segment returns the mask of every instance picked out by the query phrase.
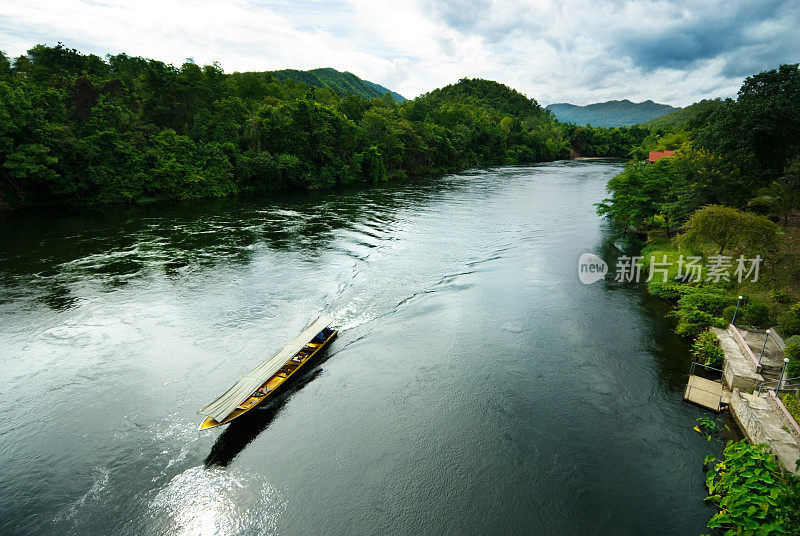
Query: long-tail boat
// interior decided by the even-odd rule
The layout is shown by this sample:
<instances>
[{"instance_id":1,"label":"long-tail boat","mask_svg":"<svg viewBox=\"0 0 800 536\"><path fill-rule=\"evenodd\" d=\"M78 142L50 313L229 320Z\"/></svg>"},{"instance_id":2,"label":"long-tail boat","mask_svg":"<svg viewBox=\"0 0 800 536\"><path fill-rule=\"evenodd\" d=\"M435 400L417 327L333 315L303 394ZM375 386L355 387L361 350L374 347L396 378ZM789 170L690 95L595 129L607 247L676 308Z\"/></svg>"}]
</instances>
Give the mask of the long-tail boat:
<instances>
[{"instance_id":1,"label":"long-tail boat","mask_svg":"<svg viewBox=\"0 0 800 536\"><path fill-rule=\"evenodd\" d=\"M336 336L338 332L330 327L333 319L321 316L292 341L266 361L247 374L219 398L202 408L198 414L207 416L200 426L200 430L211 428L226 424L256 407L270 396L294 374L324 349Z\"/></svg>"}]
</instances>

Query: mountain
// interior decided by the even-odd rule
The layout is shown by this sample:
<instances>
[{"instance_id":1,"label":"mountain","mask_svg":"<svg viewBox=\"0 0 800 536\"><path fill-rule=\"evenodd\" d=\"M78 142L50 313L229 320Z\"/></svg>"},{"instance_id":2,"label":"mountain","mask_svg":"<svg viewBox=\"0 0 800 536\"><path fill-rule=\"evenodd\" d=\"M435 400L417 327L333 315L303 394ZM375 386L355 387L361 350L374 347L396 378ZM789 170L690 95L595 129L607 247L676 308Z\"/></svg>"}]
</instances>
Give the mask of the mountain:
<instances>
[{"instance_id":1,"label":"mountain","mask_svg":"<svg viewBox=\"0 0 800 536\"><path fill-rule=\"evenodd\" d=\"M678 126L704 118L724 102L718 98L711 100L702 100L691 105L650 120L641 125L651 127L668 126Z\"/></svg>"},{"instance_id":2,"label":"mountain","mask_svg":"<svg viewBox=\"0 0 800 536\"><path fill-rule=\"evenodd\" d=\"M344 96L351 93L366 98L379 98L389 92L396 102L402 102L406 100L403 96L380 85L364 80L349 72L341 72L328 67L304 71L291 69L280 70L271 72L272 76L279 81L284 81L288 79L319 87L328 87L336 91L339 95Z\"/></svg>"},{"instance_id":3,"label":"mountain","mask_svg":"<svg viewBox=\"0 0 800 536\"><path fill-rule=\"evenodd\" d=\"M680 109L668 105L656 103L650 100L639 103L634 103L627 99L619 101L611 101L581 106L566 103L548 104L547 109L553 112L559 121L581 125L589 124L593 126L608 127L627 126L645 122Z\"/></svg>"}]
</instances>

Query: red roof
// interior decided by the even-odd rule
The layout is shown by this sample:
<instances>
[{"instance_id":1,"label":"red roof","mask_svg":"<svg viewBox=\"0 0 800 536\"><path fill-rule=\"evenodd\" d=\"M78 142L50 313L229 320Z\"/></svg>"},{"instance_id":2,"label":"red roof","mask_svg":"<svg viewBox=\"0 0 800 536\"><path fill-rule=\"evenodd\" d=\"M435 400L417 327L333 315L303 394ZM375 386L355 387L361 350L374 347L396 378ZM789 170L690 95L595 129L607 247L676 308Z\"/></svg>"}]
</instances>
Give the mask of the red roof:
<instances>
[{"instance_id":1,"label":"red roof","mask_svg":"<svg viewBox=\"0 0 800 536\"><path fill-rule=\"evenodd\" d=\"M662 158L670 156L676 151L672 150L666 150L664 151L650 151L648 160L651 162L654 162Z\"/></svg>"}]
</instances>

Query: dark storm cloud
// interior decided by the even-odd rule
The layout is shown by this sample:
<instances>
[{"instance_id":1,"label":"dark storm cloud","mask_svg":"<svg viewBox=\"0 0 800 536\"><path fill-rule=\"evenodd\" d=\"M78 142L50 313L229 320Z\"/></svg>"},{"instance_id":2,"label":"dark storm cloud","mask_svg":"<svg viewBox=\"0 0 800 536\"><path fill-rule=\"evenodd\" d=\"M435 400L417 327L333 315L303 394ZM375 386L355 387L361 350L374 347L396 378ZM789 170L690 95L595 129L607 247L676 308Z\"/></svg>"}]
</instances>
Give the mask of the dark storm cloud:
<instances>
[{"instance_id":1,"label":"dark storm cloud","mask_svg":"<svg viewBox=\"0 0 800 536\"><path fill-rule=\"evenodd\" d=\"M724 73L730 76L739 76L752 72L754 67L794 60L800 52L800 39L797 34L800 21L800 5L795 1L773 1L764 2L730 2L718 5L707 5L689 14L682 11L685 4L672 2L651 15L658 23L639 27L635 24L617 32L611 45L613 51L629 57L635 65L649 71L663 67L679 69L687 68L699 61L720 58L725 61Z\"/></svg>"},{"instance_id":2,"label":"dark storm cloud","mask_svg":"<svg viewBox=\"0 0 800 536\"><path fill-rule=\"evenodd\" d=\"M575 41L581 38L592 39L598 50L631 60L633 67L649 72L661 68L688 69L700 61L719 58L724 61L723 71L726 76L734 77L752 73L754 69L797 60L800 53L800 4L799 0L665 1L617 1L537 2L506 0L428 0L427 7L440 22L461 33L481 35L488 43L495 43L509 37L514 38L521 33L537 35L556 50L571 51Z\"/></svg>"}]
</instances>

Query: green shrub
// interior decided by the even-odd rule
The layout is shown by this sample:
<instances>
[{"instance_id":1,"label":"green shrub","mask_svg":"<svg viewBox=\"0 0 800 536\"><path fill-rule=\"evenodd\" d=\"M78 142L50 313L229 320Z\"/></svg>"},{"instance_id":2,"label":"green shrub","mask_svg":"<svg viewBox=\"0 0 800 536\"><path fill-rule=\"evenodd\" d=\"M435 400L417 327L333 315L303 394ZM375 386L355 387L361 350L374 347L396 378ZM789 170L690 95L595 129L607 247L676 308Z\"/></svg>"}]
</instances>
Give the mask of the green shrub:
<instances>
[{"instance_id":1,"label":"green shrub","mask_svg":"<svg viewBox=\"0 0 800 536\"><path fill-rule=\"evenodd\" d=\"M800 478L791 473L784 473L787 480L788 488L787 493L781 497L781 507L785 514L784 527L787 533L796 535L800 533Z\"/></svg>"},{"instance_id":2,"label":"green shrub","mask_svg":"<svg viewBox=\"0 0 800 536\"><path fill-rule=\"evenodd\" d=\"M790 378L800 377L800 343L795 343L791 344L788 344L785 349L785 356L790 360L787 367L787 373Z\"/></svg>"},{"instance_id":3,"label":"green shrub","mask_svg":"<svg viewBox=\"0 0 800 536\"><path fill-rule=\"evenodd\" d=\"M732 322L734 318L734 313L739 317L739 313L736 312L738 308L734 305L732 305L727 307L723 310L722 319L728 323Z\"/></svg>"},{"instance_id":4,"label":"green shrub","mask_svg":"<svg viewBox=\"0 0 800 536\"><path fill-rule=\"evenodd\" d=\"M710 495L705 499L719 505L720 511L712 517L706 526L724 530L726 535L781 535L793 533L794 517L793 507L796 500L794 487L783 476L779 465L766 444L749 445L745 439L735 443L729 440L724 451L724 459L714 465L706 474L706 484ZM717 461L712 454L706 457L706 463Z\"/></svg>"},{"instance_id":5,"label":"green shrub","mask_svg":"<svg viewBox=\"0 0 800 536\"><path fill-rule=\"evenodd\" d=\"M684 295L678 300L677 307L668 315L678 320L676 331L680 336L696 338L703 330L709 327L724 327L728 324L721 316L726 306L731 305L731 298L720 288L711 286L697 287L686 286L682 291Z\"/></svg>"},{"instance_id":6,"label":"green shrub","mask_svg":"<svg viewBox=\"0 0 800 536\"><path fill-rule=\"evenodd\" d=\"M690 291L691 287L688 285L672 282L651 281L648 285L648 291L653 295L662 299L673 302L677 301L683 295Z\"/></svg>"},{"instance_id":7,"label":"green shrub","mask_svg":"<svg viewBox=\"0 0 800 536\"><path fill-rule=\"evenodd\" d=\"M777 303L784 304L788 304L793 302L794 298L788 293L780 289L776 289L771 291L770 295Z\"/></svg>"},{"instance_id":8,"label":"green shrub","mask_svg":"<svg viewBox=\"0 0 800 536\"><path fill-rule=\"evenodd\" d=\"M696 338L701 332L709 327L716 327L723 328L727 326L726 322L721 318L695 308L677 308L667 315L678 319L678 324L675 330L678 335L688 338Z\"/></svg>"},{"instance_id":9,"label":"green shrub","mask_svg":"<svg viewBox=\"0 0 800 536\"><path fill-rule=\"evenodd\" d=\"M780 329L781 334L790 336L795 335L800 335L800 319L788 315L784 315L780 317L778 322Z\"/></svg>"},{"instance_id":10,"label":"green shrub","mask_svg":"<svg viewBox=\"0 0 800 536\"><path fill-rule=\"evenodd\" d=\"M800 343L800 335L793 335L785 339L785 344L788 346L794 344Z\"/></svg>"},{"instance_id":11,"label":"green shrub","mask_svg":"<svg viewBox=\"0 0 800 536\"><path fill-rule=\"evenodd\" d=\"M742 314L742 319L744 323L754 326L762 327L768 325L771 320L771 312L768 306L759 302L754 302L747 305Z\"/></svg>"},{"instance_id":12,"label":"green shrub","mask_svg":"<svg viewBox=\"0 0 800 536\"><path fill-rule=\"evenodd\" d=\"M709 366L720 368L724 360L724 353L721 347L719 340L715 334L708 329L698 335L692 346L692 352L696 361Z\"/></svg>"},{"instance_id":13,"label":"green shrub","mask_svg":"<svg viewBox=\"0 0 800 536\"><path fill-rule=\"evenodd\" d=\"M800 423L800 400L798 400L797 396L792 393L782 393L780 397L787 409L795 420L796 422Z\"/></svg>"},{"instance_id":14,"label":"green shrub","mask_svg":"<svg viewBox=\"0 0 800 536\"><path fill-rule=\"evenodd\" d=\"M790 308L788 312L781 316L778 320L779 327L781 328L781 334L786 337L789 337L793 335L800 335L800 303L796 303Z\"/></svg>"},{"instance_id":15,"label":"green shrub","mask_svg":"<svg viewBox=\"0 0 800 536\"><path fill-rule=\"evenodd\" d=\"M800 378L800 361L790 359L787 368L787 378ZM798 422L800 423L800 419Z\"/></svg>"},{"instance_id":16,"label":"green shrub","mask_svg":"<svg viewBox=\"0 0 800 536\"><path fill-rule=\"evenodd\" d=\"M700 310L711 314L715 316L720 316L727 305L735 305L736 300L728 295L724 290L717 287L709 286L700 286L698 287L689 287L689 289L678 301L679 306L685 308L696 308Z\"/></svg>"}]
</instances>

